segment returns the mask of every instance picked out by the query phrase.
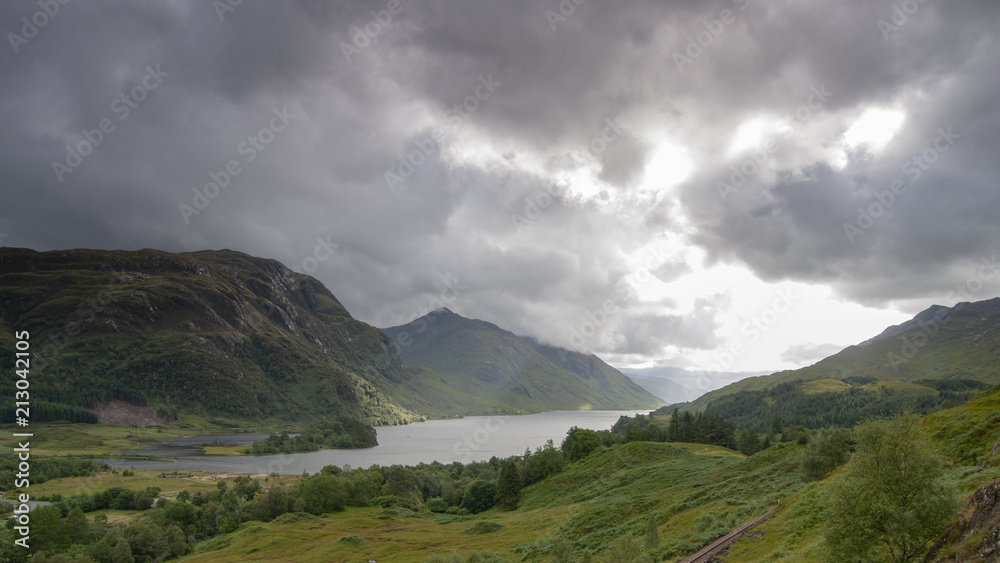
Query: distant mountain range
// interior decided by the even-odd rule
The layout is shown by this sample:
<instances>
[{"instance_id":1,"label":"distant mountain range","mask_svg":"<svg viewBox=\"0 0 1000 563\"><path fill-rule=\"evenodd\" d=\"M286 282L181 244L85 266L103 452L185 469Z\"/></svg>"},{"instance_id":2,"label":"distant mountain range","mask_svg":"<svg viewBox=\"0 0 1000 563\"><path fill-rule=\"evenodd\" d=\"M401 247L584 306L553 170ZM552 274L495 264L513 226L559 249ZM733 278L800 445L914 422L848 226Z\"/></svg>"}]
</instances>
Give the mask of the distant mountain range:
<instances>
[{"instance_id":1,"label":"distant mountain range","mask_svg":"<svg viewBox=\"0 0 1000 563\"><path fill-rule=\"evenodd\" d=\"M605 410L655 408L663 402L596 356L545 345L531 338L516 335L488 322L465 318L443 307L405 325L384 329L394 343L404 362L430 386L435 379L440 384L481 401L499 411L600 409Z\"/></svg>"},{"instance_id":2,"label":"distant mountain range","mask_svg":"<svg viewBox=\"0 0 1000 563\"><path fill-rule=\"evenodd\" d=\"M464 318L444 308L407 324L383 331L353 318L333 294L313 277L293 272L278 262L227 250L192 252L72 250L45 252L5 247L0 250L0 355L14 358L15 332L29 331L32 352L31 395L38 412L71 412L71 408L95 409L113 399L151 406L166 414L187 413L223 422L252 420L272 424L299 424L348 414L376 424L400 423L427 417L569 409L645 409L689 399L704 388L691 378L699 374L668 368L625 370L645 388L593 355L553 347L482 321ZM974 379L991 385L1000 383L1000 298L950 307L933 306L900 325L805 368L743 379L699 397L683 407L699 411L715 398L742 390L769 389L784 381L859 378L904 381L927 379ZM744 374L708 374L713 386ZM13 394L14 378L0 380L0 393Z\"/></svg>"},{"instance_id":3,"label":"distant mountain range","mask_svg":"<svg viewBox=\"0 0 1000 563\"><path fill-rule=\"evenodd\" d=\"M902 324L891 326L876 336L804 368L779 372L765 376L747 378L706 394L683 407L692 410L703 410L713 399L740 391L770 389L781 383L799 379L806 381L822 379L873 378L882 381L912 381L924 379L970 379L993 385L1000 384L1000 297L982 301L960 303L953 307L933 305Z\"/></svg>"},{"instance_id":4,"label":"distant mountain range","mask_svg":"<svg viewBox=\"0 0 1000 563\"><path fill-rule=\"evenodd\" d=\"M649 368L620 368L620 371L652 394L670 404L691 401L711 390L747 378L773 373L769 371L741 372L697 372L674 367L651 367Z\"/></svg>"}]
</instances>

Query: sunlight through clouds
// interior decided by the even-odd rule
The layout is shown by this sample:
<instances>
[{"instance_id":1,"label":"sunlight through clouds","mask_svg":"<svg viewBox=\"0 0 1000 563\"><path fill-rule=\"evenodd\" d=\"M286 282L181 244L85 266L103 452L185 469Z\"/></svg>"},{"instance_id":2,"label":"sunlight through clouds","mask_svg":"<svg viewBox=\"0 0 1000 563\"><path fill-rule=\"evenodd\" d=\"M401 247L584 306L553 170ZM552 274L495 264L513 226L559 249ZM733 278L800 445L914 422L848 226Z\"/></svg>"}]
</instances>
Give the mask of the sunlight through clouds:
<instances>
[{"instance_id":1,"label":"sunlight through clouds","mask_svg":"<svg viewBox=\"0 0 1000 563\"><path fill-rule=\"evenodd\" d=\"M759 117L744 122L736 131L730 144L727 156L732 157L744 151L758 146L765 141L768 132L764 118Z\"/></svg>"},{"instance_id":2,"label":"sunlight through clouds","mask_svg":"<svg viewBox=\"0 0 1000 563\"><path fill-rule=\"evenodd\" d=\"M897 110L872 108L867 110L848 128L843 137L846 146L852 150L863 146L872 151L879 151L893 139L905 120L905 111Z\"/></svg>"},{"instance_id":3,"label":"sunlight through clouds","mask_svg":"<svg viewBox=\"0 0 1000 563\"><path fill-rule=\"evenodd\" d=\"M695 168L694 162L689 155L687 150L671 141L661 141L656 150L647 162L643 174L643 178L639 191L652 193L674 187L689 178Z\"/></svg>"}]
</instances>

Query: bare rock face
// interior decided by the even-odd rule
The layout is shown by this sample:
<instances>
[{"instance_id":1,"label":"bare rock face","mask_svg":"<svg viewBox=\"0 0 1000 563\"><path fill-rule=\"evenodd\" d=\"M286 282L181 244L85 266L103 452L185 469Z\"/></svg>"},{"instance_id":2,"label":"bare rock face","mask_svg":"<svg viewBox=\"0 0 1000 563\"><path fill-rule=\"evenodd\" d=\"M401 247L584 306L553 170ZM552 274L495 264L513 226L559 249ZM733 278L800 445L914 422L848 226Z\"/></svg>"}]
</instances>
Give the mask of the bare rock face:
<instances>
[{"instance_id":1,"label":"bare rock face","mask_svg":"<svg viewBox=\"0 0 1000 563\"><path fill-rule=\"evenodd\" d=\"M953 521L946 526L944 536L931 548L924 562L942 562L957 561L970 562L974 561L991 563L1000 562L1000 479L983 486L970 495L968 504Z\"/></svg>"},{"instance_id":2,"label":"bare rock face","mask_svg":"<svg viewBox=\"0 0 1000 563\"><path fill-rule=\"evenodd\" d=\"M124 401L113 400L95 409L100 421L121 425L138 426L172 426L174 422L158 415L152 407L134 405Z\"/></svg>"}]
</instances>

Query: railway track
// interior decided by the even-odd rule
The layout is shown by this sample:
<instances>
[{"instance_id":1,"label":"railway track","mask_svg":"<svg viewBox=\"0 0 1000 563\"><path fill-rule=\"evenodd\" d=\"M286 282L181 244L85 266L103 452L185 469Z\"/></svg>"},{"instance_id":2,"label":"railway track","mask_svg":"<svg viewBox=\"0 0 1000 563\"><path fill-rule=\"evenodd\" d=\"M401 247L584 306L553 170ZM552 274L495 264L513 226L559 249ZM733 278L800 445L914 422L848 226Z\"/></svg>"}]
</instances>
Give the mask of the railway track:
<instances>
[{"instance_id":1,"label":"railway track","mask_svg":"<svg viewBox=\"0 0 1000 563\"><path fill-rule=\"evenodd\" d=\"M705 563L709 560L741 537L748 531L762 522L770 515L774 512L775 508L771 508L762 515L747 522L732 531L726 535L714 541L700 550L682 560L681 563Z\"/></svg>"}]
</instances>

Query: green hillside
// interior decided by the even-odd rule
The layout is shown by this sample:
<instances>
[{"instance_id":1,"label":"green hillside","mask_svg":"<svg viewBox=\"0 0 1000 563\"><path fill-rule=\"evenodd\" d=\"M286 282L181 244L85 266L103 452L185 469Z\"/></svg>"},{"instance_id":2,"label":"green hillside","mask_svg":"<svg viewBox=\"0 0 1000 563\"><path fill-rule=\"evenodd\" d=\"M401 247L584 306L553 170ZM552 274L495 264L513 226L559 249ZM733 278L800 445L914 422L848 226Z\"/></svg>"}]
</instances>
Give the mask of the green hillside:
<instances>
[{"instance_id":1,"label":"green hillside","mask_svg":"<svg viewBox=\"0 0 1000 563\"><path fill-rule=\"evenodd\" d=\"M175 254L153 250L125 251L72 250L45 252L8 248L0 250L0 354L13 358L14 331L29 331L32 354L31 397L58 404L93 408L114 398L138 406L149 405L170 419L180 410L215 420L244 420L306 423L341 415L355 416L371 423L399 423L419 417L406 400L408 388L421 388L421 382L408 374L385 333L353 318L332 294L314 278L293 272L277 262L226 250ZM3 395L13 397L13 379L4 379Z\"/></svg>"},{"instance_id":2,"label":"green hillside","mask_svg":"<svg viewBox=\"0 0 1000 563\"><path fill-rule=\"evenodd\" d=\"M474 397L497 411L523 411L598 409L629 409L654 408L663 403L628 378L595 356L582 354L541 344L529 338L521 337L487 322L464 318L446 309L440 309L406 325L385 329L407 365L427 369L419 373L429 381L436 380L465 397Z\"/></svg>"},{"instance_id":3,"label":"green hillside","mask_svg":"<svg viewBox=\"0 0 1000 563\"><path fill-rule=\"evenodd\" d=\"M749 457L721 447L702 444L637 441L590 444L589 451L577 455L573 446L540 448L530 455L483 462L341 469L330 467L313 476L255 479L226 477L226 485L208 484L200 477L156 483L152 470L124 479L109 474L55 479L31 487L37 497L60 493L63 509L78 504L125 520L119 533L100 524L93 527L105 539L75 546L77 553L98 554L124 537L136 554L177 553L186 561L391 561L428 563L529 561L676 562L749 520L774 511L751 532L736 540L717 560L724 562L818 562L830 560L824 537L832 495L846 471L854 438L844 442L843 458L818 477L805 470L811 461L827 456L823 433L795 434ZM940 461L949 496L959 508L935 536L929 561L993 561L1000 510L1000 472L997 439L1000 435L1000 385L962 406L945 409L917 421ZM84 483L99 483L121 497L123 488L136 491L135 502L147 491L144 507L151 502L148 486L161 484L170 491L157 509L135 508L106 512L99 509L107 494L75 496ZM506 474L522 484L513 511L492 506ZM171 543L170 526L179 526L199 543ZM578 430L576 441L587 435L611 438L612 434ZM0 528L0 538L12 534Z\"/></svg>"},{"instance_id":4,"label":"green hillside","mask_svg":"<svg viewBox=\"0 0 1000 563\"><path fill-rule=\"evenodd\" d=\"M952 308L932 306L905 323L890 327L877 336L804 368L779 372L770 375L747 378L706 394L691 402L679 406L686 410L703 410L715 398L741 391L768 389L785 382L821 379L873 378L882 381L912 381L922 379L972 379L991 385L1000 384L1000 297L989 300L959 304Z\"/></svg>"},{"instance_id":5,"label":"green hillside","mask_svg":"<svg viewBox=\"0 0 1000 563\"><path fill-rule=\"evenodd\" d=\"M964 379L904 381L877 381L871 378L852 377L847 380L821 379L785 382L766 389L739 391L718 397L706 406L704 413L718 416L740 428L751 428L760 432L766 432L775 420L784 425L801 426L812 429L835 427L849 428L866 420L882 417L891 417L907 412L925 414L964 403L973 398L977 392L990 387L982 382ZM653 411L654 415L664 416L673 412L670 406Z\"/></svg>"},{"instance_id":6,"label":"green hillside","mask_svg":"<svg viewBox=\"0 0 1000 563\"><path fill-rule=\"evenodd\" d=\"M775 512L750 534L735 542L719 560L726 563L827 561L823 538L829 489L839 472L814 482L803 474L802 463L811 450L806 446L783 442L748 458L721 447L692 444L633 442L599 450L561 471L524 489L516 512L504 512L493 509L461 522L415 518L392 519L396 530L366 525L357 515L345 514L360 526L357 534L370 540L364 547L331 546L330 554L342 558L399 554L390 560L429 562L433 553L459 553L474 561L473 550L499 554L497 561L553 561L560 544L567 546L574 562L588 552L601 562L654 561L675 562L744 522L775 507ZM996 444L1000 434L1000 388L993 388L963 406L941 410L924 418L922 425L946 462L946 477L964 506L944 529L935 549L936 561L993 561L981 554L995 552L996 515L1000 512L1000 470ZM478 537L460 534L476 521L494 522L502 526L497 532ZM245 539L214 553L220 562L233 559L251 543ZM655 521L660 545L652 550L645 549L645 533L651 517ZM275 549L276 544L261 540L262 550ZM333 516L329 526L337 527L340 516ZM407 552L390 551L403 543ZM314 537L302 526L303 539ZM192 561L209 561L204 555Z\"/></svg>"}]
</instances>

